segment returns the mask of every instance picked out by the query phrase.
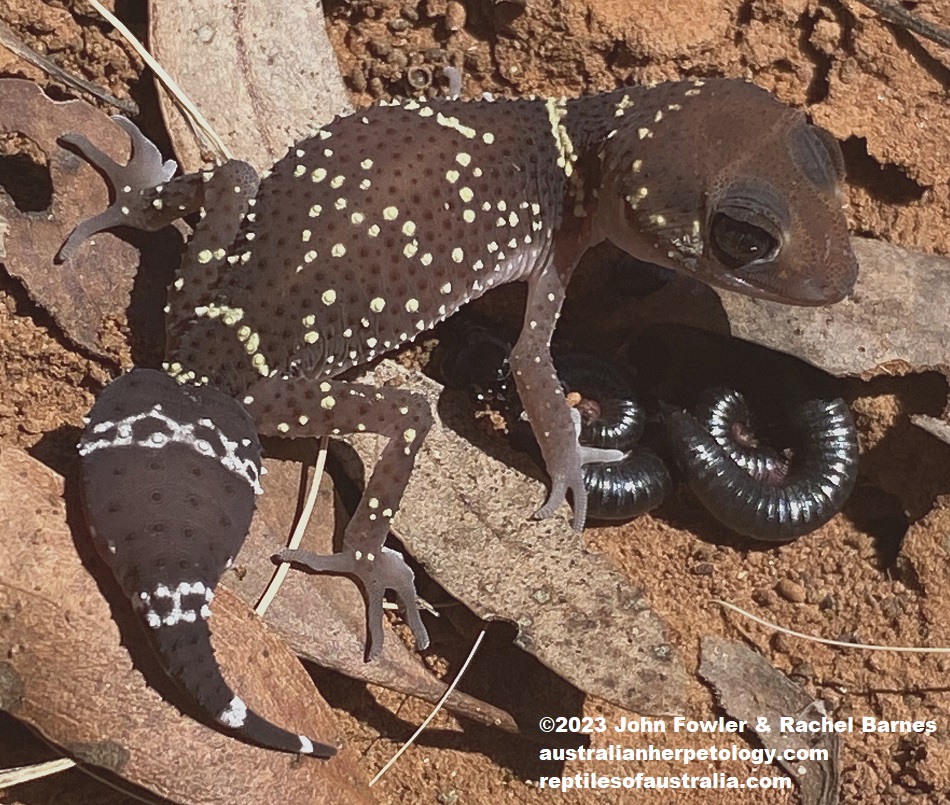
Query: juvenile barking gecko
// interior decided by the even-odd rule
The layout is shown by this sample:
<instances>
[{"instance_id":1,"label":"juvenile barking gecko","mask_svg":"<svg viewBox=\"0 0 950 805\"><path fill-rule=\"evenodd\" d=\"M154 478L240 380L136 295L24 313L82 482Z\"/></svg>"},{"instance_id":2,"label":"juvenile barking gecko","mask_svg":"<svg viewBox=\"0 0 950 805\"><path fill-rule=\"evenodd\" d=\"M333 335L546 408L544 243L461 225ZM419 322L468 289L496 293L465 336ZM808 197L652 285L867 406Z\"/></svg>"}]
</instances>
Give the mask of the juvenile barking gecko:
<instances>
[{"instance_id":1,"label":"juvenile barking gecko","mask_svg":"<svg viewBox=\"0 0 950 805\"><path fill-rule=\"evenodd\" d=\"M586 248L607 238L632 255L719 287L792 304L823 305L848 295L858 273L840 203L843 158L832 136L754 85L734 80L699 80L618 90L576 99L391 102L336 120L295 146L260 180L246 163L230 161L210 171L172 178L153 146L126 120L135 153L127 166L119 166L79 136L69 141L106 175L115 189L115 204L79 225L59 253L64 260L92 233L121 224L153 231L193 211L203 214L168 293L165 371L173 382L136 372L116 380L96 406L82 441L86 512L99 547L154 636L167 669L223 727L252 743L287 751L329 755L333 750L264 722L216 676L201 678L214 663L206 628L211 589L238 550L252 505L257 433L292 438L371 431L388 439L337 553L323 557L288 551L282 556L318 571L349 574L359 580L367 600L368 660L381 650L383 595L395 591L420 649L429 641L416 604L413 574L399 554L383 546L432 416L422 399L398 387L377 388L340 379L340 374L403 345L491 287L519 280L528 285L524 324L510 359L513 376L551 479L550 494L535 516L549 517L571 493L575 528L583 527L586 511L582 452L548 349L572 271ZM126 473L122 500L181 501L190 492L202 501L190 526L171 516L138 517L110 508L119 469ZM143 467L152 460L163 465L151 475ZM218 494L228 484L237 497Z\"/></svg>"}]
</instances>

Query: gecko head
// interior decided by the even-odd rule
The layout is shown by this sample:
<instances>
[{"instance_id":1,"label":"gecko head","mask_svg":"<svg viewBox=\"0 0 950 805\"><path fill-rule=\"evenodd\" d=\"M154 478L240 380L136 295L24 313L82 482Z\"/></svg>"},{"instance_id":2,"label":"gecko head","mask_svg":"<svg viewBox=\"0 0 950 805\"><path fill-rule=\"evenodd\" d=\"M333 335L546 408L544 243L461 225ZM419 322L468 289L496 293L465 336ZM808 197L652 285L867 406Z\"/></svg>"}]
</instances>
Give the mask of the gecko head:
<instances>
[{"instance_id":1,"label":"gecko head","mask_svg":"<svg viewBox=\"0 0 950 805\"><path fill-rule=\"evenodd\" d=\"M838 144L828 132L809 124L801 112L791 109L761 89L741 82L713 80L670 85L653 117L629 115L603 150L605 196L601 201L598 224L605 235L634 256L690 275L715 287L791 304L820 305L841 301L852 289L857 276L857 263L851 248L839 190L845 168Z\"/></svg>"}]
</instances>

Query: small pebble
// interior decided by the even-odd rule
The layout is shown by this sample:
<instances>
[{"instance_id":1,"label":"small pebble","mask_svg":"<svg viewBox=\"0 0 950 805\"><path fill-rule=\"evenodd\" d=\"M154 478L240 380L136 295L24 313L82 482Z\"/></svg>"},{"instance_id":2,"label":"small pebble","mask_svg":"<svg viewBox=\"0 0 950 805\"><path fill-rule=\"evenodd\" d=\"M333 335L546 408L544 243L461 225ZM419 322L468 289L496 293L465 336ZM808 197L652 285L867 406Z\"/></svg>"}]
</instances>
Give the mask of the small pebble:
<instances>
[{"instance_id":1,"label":"small pebble","mask_svg":"<svg viewBox=\"0 0 950 805\"><path fill-rule=\"evenodd\" d=\"M708 562L701 562L692 567L690 572L694 575L701 576L709 576L714 574L714 566Z\"/></svg>"},{"instance_id":2,"label":"small pebble","mask_svg":"<svg viewBox=\"0 0 950 805\"><path fill-rule=\"evenodd\" d=\"M453 32L460 30L465 27L466 19L466 10L463 4L457 0L449 0L446 8L445 19L445 26L448 31Z\"/></svg>"},{"instance_id":3,"label":"small pebble","mask_svg":"<svg viewBox=\"0 0 950 805\"><path fill-rule=\"evenodd\" d=\"M403 17L390 20L387 24L387 28L394 33L399 33L404 32L411 27L411 23Z\"/></svg>"},{"instance_id":4,"label":"small pebble","mask_svg":"<svg viewBox=\"0 0 950 805\"><path fill-rule=\"evenodd\" d=\"M806 600L806 591L804 587L799 584L788 579L782 579L776 585L775 590L780 596L790 602L800 604Z\"/></svg>"}]
</instances>

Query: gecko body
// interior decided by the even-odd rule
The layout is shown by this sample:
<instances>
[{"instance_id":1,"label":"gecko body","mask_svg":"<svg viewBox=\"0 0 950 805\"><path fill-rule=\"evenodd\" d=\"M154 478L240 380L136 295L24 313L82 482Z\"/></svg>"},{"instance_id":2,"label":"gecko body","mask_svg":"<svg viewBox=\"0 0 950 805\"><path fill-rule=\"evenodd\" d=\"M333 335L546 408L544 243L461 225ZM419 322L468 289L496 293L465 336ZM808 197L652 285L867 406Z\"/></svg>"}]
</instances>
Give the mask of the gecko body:
<instances>
[{"instance_id":1,"label":"gecko body","mask_svg":"<svg viewBox=\"0 0 950 805\"><path fill-rule=\"evenodd\" d=\"M368 659L380 651L383 592L395 590L420 648L428 639L416 605L413 575L401 556L383 546L432 416L422 399L402 388L375 388L340 378L344 372L401 346L494 286L522 280L529 288L523 327L510 357L512 373L551 479L550 495L535 515L548 517L571 494L575 527L583 526L586 508L581 449L548 349L572 271L586 248L606 238L634 256L723 288L800 305L836 302L852 289L857 269L840 203L841 154L832 137L764 91L742 81L708 80L623 89L576 99L534 99L469 102L415 100L380 105L334 121L290 150L260 181L249 165L232 161L207 172L170 179L166 167L132 126L136 154L127 166L118 166L79 137L71 141L113 181L116 203L79 226L60 252L64 259L95 231L120 224L155 230L192 211L203 213L169 292L165 370L183 389L207 386L239 402L261 434L293 438L362 432L378 433L388 439L336 555L318 557L297 550L283 556L314 571L350 574L363 585L368 607ZM166 538L183 556L201 548L173 533ZM87 488L87 505L100 494Z\"/></svg>"}]
</instances>

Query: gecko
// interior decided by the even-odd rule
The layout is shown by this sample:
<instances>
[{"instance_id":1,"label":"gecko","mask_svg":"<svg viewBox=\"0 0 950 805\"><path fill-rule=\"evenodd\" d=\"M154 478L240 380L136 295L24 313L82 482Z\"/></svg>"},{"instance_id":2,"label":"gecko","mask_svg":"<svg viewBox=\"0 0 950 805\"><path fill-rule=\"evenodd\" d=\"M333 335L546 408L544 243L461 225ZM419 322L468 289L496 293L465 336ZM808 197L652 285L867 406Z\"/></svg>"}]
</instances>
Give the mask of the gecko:
<instances>
[{"instance_id":1,"label":"gecko","mask_svg":"<svg viewBox=\"0 0 950 805\"><path fill-rule=\"evenodd\" d=\"M300 142L261 177L247 164L232 159L212 169L175 177L154 146L126 120L134 151L127 165L119 165L78 135L65 140L109 179L116 200L76 227L58 256L65 260L95 232L122 225L154 231L192 212L201 215L167 294L165 372L173 384L156 387L154 399L91 416L83 444L100 444L84 459L85 509L100 549L153 633L172 633L193 625L168 609L163 593L178 595L203 622L211 612L200 600L234 558L240 541L219 532L244 526L244 517L160 535L177 571L166 579L158 569L129 570L155 561L144 522L135 527L130 550L112 553L129 520L108 510L110 468L161 456L170 469L201 457L230 474L244 501L251 484L218 454L204 456L198 442L228 445L254 443L258 435L298 438L368 432L387 440L336 553L326 556L286 550L281 558L316 572L346 574L360 583L367 605L367 661L381 651L383 595L395 592L419 649L429 645L416 600L413 573L401 555L384 544L433 416L426 402L406 389L354 383L342 374L399 348L493 287L517 281L528 285L523 325L510 356L511 371L550 478L549 494L534 516L549 517L570 497L574 528L583 528L586 511L582 450L552 362L550 344L572 272L586 249L606 238L633 256L716 287L796 305L825 305L846 297L858 273L842 205L843 157L833 136L752 83L726 79L698 79L578 97L470 101L413 99L383 103L334 120ZM213 660L210 643L176 641L176 657L167 656L172 637L162 640L165 662L222 727L250 742L285 751L328 755L327 747L267 724L220 680L211 698L194 677ZM228 431L217 425L211 398L240 407L248 418L230 417ZM131 374L114 381L113 406L132 396ZM179 452L146 445L148 425ZM172 439L193 420L211 423L188 436ZM171 408L188 420L162 424L161 413ZM132 483L127 491L143 496L149 489ZM194 492L211 480L190 479Z\"/></svg>"}]
</instances>

